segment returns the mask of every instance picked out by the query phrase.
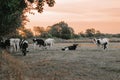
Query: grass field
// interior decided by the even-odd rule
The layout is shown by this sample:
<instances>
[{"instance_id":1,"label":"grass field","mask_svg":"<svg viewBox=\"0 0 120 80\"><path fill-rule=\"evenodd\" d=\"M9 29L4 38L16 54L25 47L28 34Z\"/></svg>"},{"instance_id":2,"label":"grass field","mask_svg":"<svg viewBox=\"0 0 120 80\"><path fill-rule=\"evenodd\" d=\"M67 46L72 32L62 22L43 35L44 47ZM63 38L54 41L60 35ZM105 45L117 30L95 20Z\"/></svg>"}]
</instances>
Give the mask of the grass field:
<instances>
[{"instance_id":1,"label":"grass field","mask_svg":"<svg viewBox=\"0 0 120 80\"><path fill-rule=\"evenodd\" d=\"M120 43L110 43L110 46L109 44L108 49L104 50L101 48L99 48L95 45L91 43L79 43L79 45L75 51L61 51L61 48L67 46L74 44L72 43L56 43L54 46L46 50L42 50L42 49L38 47L34 50L32 44L30 44L29 51L27 55L28 56L21 56L21 53L15 53L13 57L19 61L23 62L20 64L27 66L27 68L23 69L24 79L25 80L120 80Z\"/></svg>"}]
</instances>

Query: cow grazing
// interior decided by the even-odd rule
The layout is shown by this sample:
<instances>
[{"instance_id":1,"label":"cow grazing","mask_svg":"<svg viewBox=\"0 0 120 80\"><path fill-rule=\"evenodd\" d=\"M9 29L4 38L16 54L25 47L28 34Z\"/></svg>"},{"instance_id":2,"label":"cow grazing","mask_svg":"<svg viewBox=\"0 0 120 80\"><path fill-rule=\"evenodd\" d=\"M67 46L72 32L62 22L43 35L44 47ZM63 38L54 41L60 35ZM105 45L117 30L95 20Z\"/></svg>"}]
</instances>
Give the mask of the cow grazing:
<instances>
[{"instance_id":1,"label":"cow grazing","mask_svg":"<svg viewBox=\"0 0 120 80\"><path fill-rule=\"evenodd\" d=\"M20 48L24 56L26 56L27 51L28 52L27 48L28 50L28 41L23 39L22 41L21 39L19 46L20 44Z\"/></svg>"},{"instance_id":2,"label":"cow grazing","mask_svg":"<svg viewBox=\"0 0 120 80\"><path fill-rule=\"evenodd\" d=\"M101 46L105 49L106 49L108 44L109 44L109 39L105 38L97 38L99 39L94 38L93 41L96 45L100 47Z\"/></svg>"},{"instance_id":3,"label":"cow grazing","mask_svg":"<svg viewBox=\"0 0 120 80\"><path fill-rule=\"evenodd\" d=\"M55 44L54 43L55 40L51 38L49 38L45 40L45 46L47 46L51 47Z\"/></svg>"},{"instance_id":4,"label":"cow grazing","mask_svg":"<svg viewBox=\"0 0 120 80\"><path fill-rule=\"evenodd\" d=\"M12 53L13 51L16 52L20 49L19 46L20 39L18 38L11 38L9 39L4 40L2 41L1 39L0 44L0 46L4 49L5 49L9 50L9 48Z\"/></svg>"},{"instance_id":5,"label":"cow grazing","mask_svg":"<svg viewBox=\"0 0 120 80\"><path fill-rule=\"evenodd\" d=\"M20 39L18 38L9 38L11 39L7 39L5 42L6 46L11 48L11 50L15 52L19 51L20 47L19 48Z\"/></svg>"},{"instance_id":6,"label":"cow grazing","mask_svg":"<svg viewBox=\"0 0 120 80\"><path fill-rule=\"evenodd\" d=\"M78 45L79 44L74 44L72 46L68 46L61 49L64 51L69 50L76 50L76 49Z\"/></svg>"},{"instance_id":7,"label":"cow grazing","mask_svg":"<svg viewBox=\"0 0 120 80\"><path fill-rule=\"evenodd\" d=\"M4 41L0 40L0 48L8 50L10 49L11 52L15 51L15 52L21 49L22 52L25 57L27 51L28 52L27 50L28 48L28 41L23 39L21 40L18 38L9 38L11 39L7 39Z\"/></svg>"},{"instance_id":8,"label":"cow grazing","mask_svg":"<svg viewBox=\"0 0 120 80\"><path fill-rule=\"evenodd\" d=\"M16 52L21 48L19 47L20 39L18 38L11 38L10 41L10 46L13 46L13 50Z\"/></svg>"},{"instance_id":9,"label":"cow grazing","mask_svg":"<svg viewBox=\"0 0 120 80\"><path fill-rule=\"evenodd\" d=\"M43 39L34 38L33 41L34 49L36 49L36 45L38 45L39 47L43 46L41 47L45 47L45 43Z\"/></svg>"}]
</instances>

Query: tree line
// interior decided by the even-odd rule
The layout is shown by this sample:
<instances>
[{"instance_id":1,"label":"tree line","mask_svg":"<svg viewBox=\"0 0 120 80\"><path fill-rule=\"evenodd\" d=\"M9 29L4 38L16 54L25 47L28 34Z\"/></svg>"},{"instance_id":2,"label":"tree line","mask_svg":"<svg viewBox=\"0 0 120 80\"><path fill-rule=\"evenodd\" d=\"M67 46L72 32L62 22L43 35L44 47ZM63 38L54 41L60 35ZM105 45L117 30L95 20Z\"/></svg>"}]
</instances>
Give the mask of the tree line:
<instances>
[{"instance_id":1,"label":"tree line","mask_svg":"<svg viewBox=\"0 0 120 80\"><path fill-rule=\"evenodd\" d=\"M49 26L45 29L44 27L34 26L33 27L32 31L31 29L27 29L24 27L18 29L19 35L21 35L23 37L35 37L33 36L38 37L46 38L53 37L65 39L81 38L86 38L101 37L116 37L120 38L120 34L107 34L100 32L100 31L93 28L86 29L85 32L80 32L77 34L76 35L74 29L69 26L68 24L63 21L60 22L55 24L51 26Z\"/></svg>"}]
</instances>

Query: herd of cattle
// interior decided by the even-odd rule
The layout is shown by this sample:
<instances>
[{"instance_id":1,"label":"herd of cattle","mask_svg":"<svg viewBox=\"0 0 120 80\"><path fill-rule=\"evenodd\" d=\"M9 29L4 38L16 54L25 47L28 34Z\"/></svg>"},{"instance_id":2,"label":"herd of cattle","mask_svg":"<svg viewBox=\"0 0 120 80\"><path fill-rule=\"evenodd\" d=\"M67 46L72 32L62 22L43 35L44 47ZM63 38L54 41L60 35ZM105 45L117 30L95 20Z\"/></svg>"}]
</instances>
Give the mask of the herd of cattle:
<instances>
[{"instance_id":1,"label":"herd of cattle","mask_svg":"<svg viewBox=\"0 0 120 80\"><path fill-rule=\"evenodd\" d=\"M1 38L0 41L0 48L3 49L9 50L11 52L18 52L16 51L21 50L24 56L25 56L27 51L28 45L28 41L24 39L15 38L5 39L5 40Z\"/></svg>"},{"instance_id":2,"label":"herd of cattle","mask_svg":"<svg viewBox=\"0 0 120 80\"><path fill-rule=\"evenodd\" d=\"M5 49L11 52L18 52L19 50L22 51L23 55L25 56L28 51L29 53L28 49L29 43L28 41L24 39L16 38L5 39L1 38L0 41L0 49ZM45 49L47 49L47 46L51 47L51 45L52 47L54 43L54 39L50 38L49 38L45 40L37 38L34 38L33 40L34 50L37 46L42 47Z\"/></svg>"},{"instance_id":3,"label":"herd of cattle","mask_svg":"<svg viewBox=\"0 0 120 80\"><path fill-rule=\"evenodd\" d=\"M25 56L28 51L29 53L28 49L29 43L28 41L24 39L16 38L5 39L1 38L0 41L0 49L5 49L10 51L11 52L16 52L20 50L23 54ZM39 38L35 38L31 41L33 41L34 50L37 46L44 48L42 49L47 49L47 47L52 47L54 44L55 40L53 38L49 38L45 40ZM99 38L97 39L95 38L91 41L94 43L98 46L102 46L105 50L106 49L108 44L109 44L109 39L105 38ZM74 44L70 46L63 47L61 50L65 51L68 50L76 50L76 49L78 45L79 44Z\"/></svg>"}]
</instances>

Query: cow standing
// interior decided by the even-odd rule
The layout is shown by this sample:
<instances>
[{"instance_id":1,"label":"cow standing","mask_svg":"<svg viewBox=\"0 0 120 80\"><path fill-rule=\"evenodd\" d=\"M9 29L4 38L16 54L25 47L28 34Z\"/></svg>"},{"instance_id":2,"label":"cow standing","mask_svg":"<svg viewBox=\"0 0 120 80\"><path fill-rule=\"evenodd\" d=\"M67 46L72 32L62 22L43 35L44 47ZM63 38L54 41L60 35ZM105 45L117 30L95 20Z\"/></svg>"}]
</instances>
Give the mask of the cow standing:
<instances>
[{"instance_id":1,"label":"cow standing","mask_svg":"<svg viewBox=\"0 0 120 80\"><path fill-rule=\"evenodd\" d=\"M28 41L23 39L22 41L21 39L19 46L20 44L20 48L24 56L26 56L26 54L28 51Z\"/></svg>"},{"instance_id":2,"label":"cow standing","mask_svg":"<svg viewBox=\"0 0 120 80\"><path fill-rule=\"evenodd\" d=\"M11 51L9 52L15 52L19 51L20 47L19 46L20 39L18 38L9 38L11 39L7 39L3 42L5 50L6 49Z\"/></svg>"},{"instance_id":3,"label":"cow standing","mask_svg":"<svg viewBox=\"0 0 120 80\"><path fill-rule=\"evenodd\" d=\"M13 51L18 52L20 48L19 46L20 40L19 38L11 38L10 41L10 45L13 49Z\"/></svg>"},{"instance_id":4,"label":"cow standing","mask_svg":"<svg viewBox=\"0 0 120 80\"><path fill-rule=\"evenodd\" d=\"M109 39L105 38L97 38L99 39L94 38L93 41L98 47L102 46L104 50L105 48L106 50L108 43L109 45Z\"/></svg>"}]
</instances>

